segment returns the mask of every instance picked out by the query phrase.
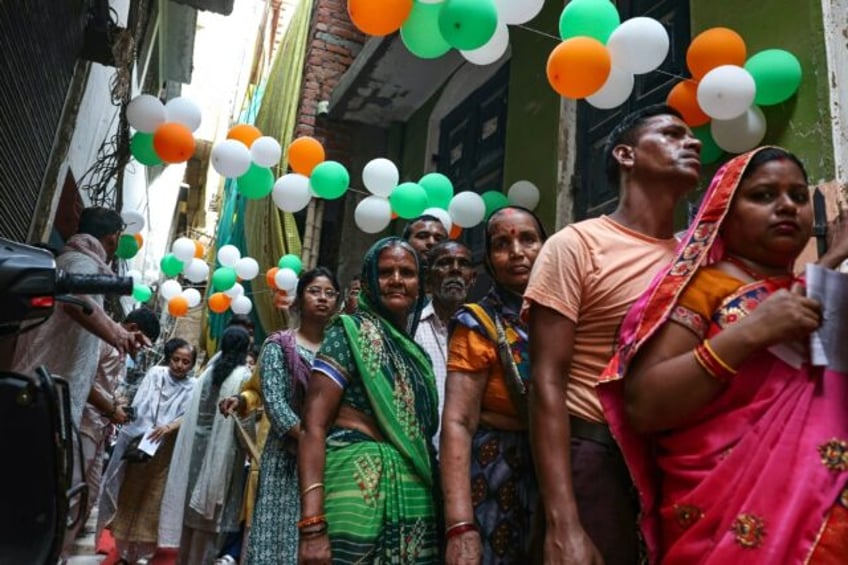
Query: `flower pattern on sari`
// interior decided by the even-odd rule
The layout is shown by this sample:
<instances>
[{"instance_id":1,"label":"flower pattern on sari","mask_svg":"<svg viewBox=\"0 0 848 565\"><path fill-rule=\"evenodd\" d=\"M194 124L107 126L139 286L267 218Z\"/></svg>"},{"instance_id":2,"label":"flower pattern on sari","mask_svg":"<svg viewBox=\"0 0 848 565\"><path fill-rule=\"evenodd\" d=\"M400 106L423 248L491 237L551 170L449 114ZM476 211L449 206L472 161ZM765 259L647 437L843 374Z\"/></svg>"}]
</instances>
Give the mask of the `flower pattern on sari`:
<instances>
[{"instance_id":1,"label":"flower pattern on sari","mask_svg":"<svg viewBox=\"0 0 848 565\"><path fill-rule=\"evenodd\" d=\"M753 549L757 548L761 546L766 535L765 524L762 518L753 514L743 513L737 516L730 529L734 534L737 543L744 548Z\"/></svg>"},{"instance_id":2,"label":"flower pattern on sari","mask_svg":"<svg viewBox=\"0 0 848 565\"><path fill-rule=\"evenodd\" d=\"M364 503L368 506L373 508L377 506L377 503L380 497L379 484L383 471L382 464L382 459L376 458L370 455L365 455L358 458L355 462L356 470L353 477L362 495Z\"/></svg>"},{"instance_id":3,"label":"flower pattern on sari","mask_svg":"<svg viewBox=\"0 0 848 565\"><path fill-rule=\"evenodd\" d=\"M385 352L383 344L383 336L378 323L376 323L367 317L364 317L361 324L360 331L361 348L363 359L371 374L377 375L385 361Z\"/></svg>"},{"instance_id":4,"label":"flower pattern on sari","mask_svg":"<svg viewBox=\"0 0 848 565\"><path fill-rule=\"evenodd\" d=\"M420 518L411 525L402 525L402 538L404 542L401 548L401 562L406 563L411 563L416 561L421 554L421 550L424 544L424 540L428 530L428 526Z\"/></svg>"},{"instance_id":5,"label":"flower pattern on sari","mask_svg":"<svg viewBox=\"0 0 848 565\"><path fill-rule=\"evenodd\" d=\"M845 441L834 438L817 447L823 465L832 471L844 471L848 470L848 445Z\"/></svg>"},{"instance_id":6,"label":"flower pattern on sari","mask_svg":"<svg viewBox=\"0 0 848 565\"><path fill-rule=\"evenodd\" d=\"M675 262L671 268L670 274L676 276L681 276L690 272L697 264L701 255L706 249L713 231L715 222L702 222L695 230L679 258Z\"/></svg>"},{"instance_id":7,"label":"flower pattern on sari","mask_svg":"<svg viewBox=\"0 0 848 565\"><path fill-rule=\"evenodd\" d=\"M703 511L696 506L687 504L673 504L673 510L677 524L683 529L687 529L696 523L703 515Z\"/></svg>"},{"instance_id":8,"label":"flower pattern on sari","mask_svg":"<svg viewBox=\"0 0 848 565\"><path fill-rule=\"evenodd\" d=\"M674 321L682 325L694 333L702 339L706 336L708 328L708 322L702 315L682 306L677 305L670 315L669 319Z\"/></svg>"},{"instance_id":9,"label":"flower pattern on sari","mask_svg":"<svg viewBox=\"0 0 848 565\"><path fill-rule=\"evenodd\" d=\"M769 290L760 284L755 287L749 288L740 294L735 294L725 301L713 316L713 320L720 328L724 328L737 322L752 312L769 294Z\"/></svg>"}]
</instances>

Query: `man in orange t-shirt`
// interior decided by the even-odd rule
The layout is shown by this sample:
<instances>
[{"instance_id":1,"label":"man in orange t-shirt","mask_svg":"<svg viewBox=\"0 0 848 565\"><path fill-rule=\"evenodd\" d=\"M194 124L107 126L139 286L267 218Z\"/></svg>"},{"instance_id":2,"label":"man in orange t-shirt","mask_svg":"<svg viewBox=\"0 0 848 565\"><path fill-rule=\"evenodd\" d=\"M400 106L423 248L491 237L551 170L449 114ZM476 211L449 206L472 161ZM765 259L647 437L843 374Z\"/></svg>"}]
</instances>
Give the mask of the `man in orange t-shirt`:
<instances>
[{"instance_id":1,"label":"man in orange t-shirt","mask_svg":"<svg viewBox=\"0 0 848 565\"><path fill-rule=\"evenodd\" d=\"M601 563L629 564L638 562L639 551L636 501L626 466L609 431L594 386L613 354L618 328L628 309L648 286L654 275L672 258L675 246L673 215L675 207L698 184L700 169L700 143L676 111L664 105L647 107L627 116L608 138L605 154L608 181L619 189L620 201L613 214L569 225L547 240L536 262L525 295L524 315L528 317L530 333L531 379L530 397L531 439L546 517L545 563ZM568 417L563 417L563 404L568 408Z\"/></svg>"}]
</instances>

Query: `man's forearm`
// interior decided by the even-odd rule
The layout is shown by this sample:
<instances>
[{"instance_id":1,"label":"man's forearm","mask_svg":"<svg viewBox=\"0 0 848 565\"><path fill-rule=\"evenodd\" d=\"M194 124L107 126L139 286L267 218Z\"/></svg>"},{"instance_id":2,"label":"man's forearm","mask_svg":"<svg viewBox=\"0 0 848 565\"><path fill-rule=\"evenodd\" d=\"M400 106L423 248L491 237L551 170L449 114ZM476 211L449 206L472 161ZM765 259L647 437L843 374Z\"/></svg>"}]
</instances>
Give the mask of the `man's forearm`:
<instances>
[{"instance_id":1,"label":"man's forearm","mask_svg":"<svg viewBox=\"0 0 848 565\"><path fill-rule=\"evenodd\" d=\"M95 303L89 301L94 311L87 316L80 307L66 303L62 306L67 314L77 323L88 331L111 345L116 346L118 343L118 338L119 328L117 323L111 319L101 307Z\"/></svg>"}]
</instances>

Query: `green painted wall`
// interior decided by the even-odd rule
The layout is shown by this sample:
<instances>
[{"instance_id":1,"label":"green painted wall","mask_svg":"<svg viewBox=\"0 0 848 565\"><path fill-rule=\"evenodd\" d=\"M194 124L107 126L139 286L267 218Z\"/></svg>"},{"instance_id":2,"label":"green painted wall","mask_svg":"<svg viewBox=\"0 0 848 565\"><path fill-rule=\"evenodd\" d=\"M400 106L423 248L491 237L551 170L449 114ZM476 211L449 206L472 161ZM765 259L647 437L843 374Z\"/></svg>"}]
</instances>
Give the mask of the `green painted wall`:
<instances>
[{"instance_id":1,"label":"green painted wall","mask_svg":"<svg viewBox=\"0 0 848 565\"><path fill-rule=\"evenodd\" d=\"M506 191L517 180L530 180L540 189L541 199L536 211L546 228L552 233L555 227L557 180L557 141L560 98L549 85L546 76L546 64L549 54L558 43L558 39L510 25L511 58L503 190ZM558 21L563 3L549 0L542 12L526 26L558 38Z\"/></svg>"},{"instance_id":2,"label":"green painted wall","mask_svg":"<svg viewBox=\"0 0 848 565\"><path fill-rule=\"evenodd\" d=\"M835 175L829 105L829 89L821 4L807 0L721 0L712 2L693 0L691 4L692 37L709 28L719 26L728 27L735 30L745 39L749 57L763 49L776 48L786 49L799 58L804 75L797 95L782 104L763 108L768 121L768 129L764 143L783 146L797 154L806 165L811 182L833 179Z\"/></svg>"}]
</instances>

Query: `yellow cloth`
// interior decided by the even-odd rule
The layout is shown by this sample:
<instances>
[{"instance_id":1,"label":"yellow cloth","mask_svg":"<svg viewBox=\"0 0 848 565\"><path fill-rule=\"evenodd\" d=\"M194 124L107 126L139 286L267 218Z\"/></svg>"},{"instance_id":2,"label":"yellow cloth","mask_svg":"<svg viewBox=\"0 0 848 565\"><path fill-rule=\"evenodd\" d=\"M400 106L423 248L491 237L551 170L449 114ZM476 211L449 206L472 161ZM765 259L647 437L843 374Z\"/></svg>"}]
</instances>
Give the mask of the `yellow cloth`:
<instances>
[{"instance_id":1,"label":"yellow cloth","mask_svg":"<svg viewBox=\"0 0 848 565\"><path fill-rule=\"evenodd\" d=\"M240 394L244 406L238 415L242 416L262 410L263 402L261 392L260 371L257 365L250 378L243 384ZM252 461L245 491L242 513L242 517L245 521L247 527L251 525L256 495L258 491L259 472L261 461ZM256 446L257 452L261 454L268 436L270 425L269 419L260 411L257 415Z\"/></svg>"}]
</instances>

